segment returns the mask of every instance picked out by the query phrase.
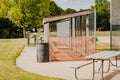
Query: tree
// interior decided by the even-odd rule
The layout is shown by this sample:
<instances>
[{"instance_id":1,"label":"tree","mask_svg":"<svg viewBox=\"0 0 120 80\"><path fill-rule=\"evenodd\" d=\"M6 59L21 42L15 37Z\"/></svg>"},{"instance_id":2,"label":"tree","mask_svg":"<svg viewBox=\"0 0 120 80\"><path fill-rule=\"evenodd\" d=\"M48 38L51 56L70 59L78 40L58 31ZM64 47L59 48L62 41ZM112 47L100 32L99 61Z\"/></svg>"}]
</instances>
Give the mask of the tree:
<instances>
[{"instance_id":1,"label":"tree","mask_svg":"<svg viewBox=\"0 0 120 80\"><path fill-rule=\"evenodd\" d=\"M64 13L64 14L68 14L71 13L76 12L76 10L69 8L67 8Z\"/></svg>"},{"instance_id":2,"label":"tree","mask_svg":"<svg viewBox=\"0 0 120 80\"><path fill-rule=\"evenodd\" d=\"M50 11L50 16L54 16L63 14L64 10L60 7L53 1L52 2L51 0L49 9Z\"/></svg>"},{"instance_id":3,"label":"tree","mask_svg":"<svg viewBox=\"0 0 120 80\"><path fill-rule=\"evenodd\" d=\"M23 33L25 38L26 31L26 28L29 27L37 27L43 25L42 22L43 18L47 16L49 16L49 4L50 0L1 0L0 5L0 17L5 17L7 18L18 26L23 28Z\"/></svg>"},{"instance_id":4,"label":"tree","mask_svg":"<svg viewBox=\"0 0 120 80\"><path fill-rule=\"evenodd\" d=\"M1 33L0 38L9 38L22 37L22 35L20 34L23 34L19 32L21 32L20 28L19 28L13 23L11 23L13 22L8 19L8 13L12 6L11 1L12 0L1 0L0 3L0 35Z\"/></svg>"},{"instance_id":5,"label":"tree","mask_svg":"<svg viewBox=\"0 0 120 80\"><path fill-rule=\"evenodd\" d=\"M49 8L50 14L50 16L55 16L60 15L64 13L64 10L60 7L53 1L51 1L50 4ZM51 24L50 22L50 31L55 31L56 29L56 22L52 22Z\"/></svg>"},{"instance_id":6,"label":"tree","mask_svg":"<svg viewBox=\"0 0 120 80\"><path fill-rule=\"evenodd\" d=\"M81 8L79 11L83 11L84 9Z\"/></svg>"},{"instance_id":7,"label":"tree","mask_svg":"<svg viewBox=\"0 0 120 80\"><path fill-rule=\"evenodd\" d=\"M26 31L25 33L26 30L26 27L34 27L42 25L42 21L44 17L49 15L49 9L48 11L49 7L49 1L51 0L14 0L13 4L16 4L14 5L13 5L11 9L9 11L10 15L9 13L9 19L13 22L17 24L17 25L22 27L23 29L23 33L25 38ZM12 15L13 13L14 15L14 16Z\"/></svg>"},{"instance_id":8,"label":"tree","mask_svg":"<svg viewBox=\"0 0 120 80\"><path fill-rule=\"evenodd\" d=\"M96 6L95 4L94 8L92 5L92 9L94 9L95 6L96 10L97 14L97 28L104 28L104 30L109 30L110 28L110 21L109 23L110 17L110 2L107 0L95 0Z\"/></svg>"},{"instance_id":9,"label":"tree","mask_svg":"<svg viewBox=\"0 0 120 80\"><path fill-rule=\"evenodd\" d=\"M0 18L0 38L18 38L23 37L22 34L22 30L19 28L14 24L7 18Z\"/></svg>"},{"instance_id":10,"label":"tree","mask_svg":"<svg viewBox=\"0 0 120 80\"><path fill-rule=\"evenodd\" d=\"M0 0L0 17L1 17L7 18L8 11L10 8L11 7L10 2L9 0Z\"/></svg>"}]
</instances>

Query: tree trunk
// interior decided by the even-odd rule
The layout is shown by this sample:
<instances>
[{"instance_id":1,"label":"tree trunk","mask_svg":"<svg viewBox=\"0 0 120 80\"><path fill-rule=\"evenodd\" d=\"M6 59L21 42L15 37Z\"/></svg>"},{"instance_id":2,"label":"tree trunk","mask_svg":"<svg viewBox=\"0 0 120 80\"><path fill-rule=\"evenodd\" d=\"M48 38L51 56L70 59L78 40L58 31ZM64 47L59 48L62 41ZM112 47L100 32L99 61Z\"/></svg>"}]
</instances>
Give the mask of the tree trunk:
<instances>
[{"instance_id":1,"label":"tree trunk","mask_svg":"<svg viewBox=\"0 0 120 80\"><path fill-rule=\"evenodd\" d=\"M26 38L26 29L27 28L23 27L23 37Z\"/></svg>"}]
</instances>

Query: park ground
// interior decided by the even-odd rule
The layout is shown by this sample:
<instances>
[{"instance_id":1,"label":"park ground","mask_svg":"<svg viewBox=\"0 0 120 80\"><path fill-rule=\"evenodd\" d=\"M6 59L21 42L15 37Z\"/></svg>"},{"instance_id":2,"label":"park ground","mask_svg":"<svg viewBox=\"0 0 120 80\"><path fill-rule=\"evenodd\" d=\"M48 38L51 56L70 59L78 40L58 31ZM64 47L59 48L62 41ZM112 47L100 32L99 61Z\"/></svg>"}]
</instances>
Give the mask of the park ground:
<instances>
[{"instance_id":1,"label":"park ground","mask_svg":"<svg viewBox=\"0 0 120 80\"><path fill-rule=\"evenodd\" d=\"M79 61L73 62L59 62L41 63L37 63L36 60L35 47L27 47L25 46L26 42L26 39L0 39L0 57L0 80L63 80L60 78L71 80L69 79L73 80L75 79L74 76L74 70L69 67L76 66L83 64L85 62L77 62ZM81 72L79 69L80 73L79 76L81 79L85 79L90 80L92 77L88 71L91 72L92 68L93 67L88 66L85 68L83 68L82 74L81 76ZM115 74L117 74L112 77L112 80L119 80L115 78L119 78L120 74L119 76L120 71L117 69L113 67L115 69L110 72L110 73L111 75L105 73L105 76L107 80L111 80L111 77L109 77L114 74ZM102 43L102 41L101 41L97 47L98 48L98 52L101 51L105 50L109 50L110 45L108 44L110 43ZM27 49L32 50L31 53L27 52L24 52L27 54L23 55L21 53L24 47ZM67 73L70 73L72 77L71 78L67 78L70 77L71 76ZM97 74L98 77L96 78L100 78L99 74ZM106 37L110 38L108 36L104 36L104 38ZM83 76L84 73L87 76ZM35 70L37 73L34 72L34 68ZM17 58L19 55L21 56L18 58ZM27 57L23 58L21 58L25 56ZM37 66L33 65L35 64L39 66ZM53 75L52 74L52 73L56 75L55 76ZM99 40L104 40L102 39L98 38L100 39ZM58 77L59 78L54 78L54 77ZM16 57L17 59L17 63L16 60ZM18 63L21 62L20 64ZM45 76L40 76L43 75ZM49 76L51 77L46 77ZM107 32L106 34L108 34ZM37 74L39 73L39 75ZM113 74L111 74L112 72ZM66 77L67 75L68 77ZM101 34L102 36L102 33ZM17 67L16 65L17 64ZM23 65L20 65L21 64ZM63 66L60 66L61 65ZM72 72L69 72L70 71ZM51 73L48 73L49 72ZM66 73L66 76L65 75ZM108 78L110 79L107 79Z\"/></svg>"}]
</instances>

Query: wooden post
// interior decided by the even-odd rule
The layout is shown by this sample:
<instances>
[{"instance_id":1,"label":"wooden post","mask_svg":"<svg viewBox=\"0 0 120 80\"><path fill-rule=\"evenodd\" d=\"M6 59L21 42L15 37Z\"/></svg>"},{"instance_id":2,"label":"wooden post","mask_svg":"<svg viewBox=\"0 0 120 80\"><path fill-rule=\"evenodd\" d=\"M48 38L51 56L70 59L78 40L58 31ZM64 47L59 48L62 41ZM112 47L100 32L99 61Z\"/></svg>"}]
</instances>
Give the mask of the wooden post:
<instances>
[{"instance_id":1,"label":"wooden post","mask_svg":"<svg viewBox=\"0 0 120 80\"><path fill-rule=\"evenodd\" d=\"M75 17L73 17L72 20L72 49L75 50L75 30L76 32L75 27L75 23L76 25L75 21Z\"/></svg>"},{"instance_id":2,"label":"wooden post","mask_svg":"<svg viewBox=\"0 0 120 80\"><path fill-rule=\"evenodd\" d=\"M80 37L82 37L82 16L80 16Z\"/></svg>"},{"instance_id":3,"label":"wooden post","mask_svg":"<svg viewBox=\"0 0 120 80\"><path fill-rule=\"evenodd\" d=\"M75 37L75 17L73 17L72 20L72 36Z\"/></svg>"},{"instance_id":4,"label":"wooden post","mask_svg":"<svg viewBox=\"0 0 120 80\"><path fill-rule=\"evenodd\" d=\"M88 42L89 32L89 15L86 15L86 33L85 40L86 38L85 43L86 48L85 46L86 49L85 52L87 56L89 53L89 46Z\"/></svg>"},{"instance_id":5,"label":"wooden post","mask_svg":"<svg viewBox=\"0 0 120 80\"><path fill-rule=\"evenodd\" d=\"M27 36L27 44L29 47L30 41L30 32L28 32L30 31L26 32Z\"/></svg>"},{"instance_id":6,"label":"wooden post","mask_svg":"<svg viewBox=\"0 0 120 80\"><path fill-rule=\"evenodd\" d=\"M44 43L48 43L49 31L49 23L45 23L44 26L44 35L43 40L44 38Z\"/></svg>"},{"instance_id":7,"label":"wooden post","mask_svg":"<svg viewBox=\"0 0 120 80\"><path fill-rule=\"evenodd\" d=\"M86 15L86 36L89 36L89 15Z\"/></svg>"}]
</instances>

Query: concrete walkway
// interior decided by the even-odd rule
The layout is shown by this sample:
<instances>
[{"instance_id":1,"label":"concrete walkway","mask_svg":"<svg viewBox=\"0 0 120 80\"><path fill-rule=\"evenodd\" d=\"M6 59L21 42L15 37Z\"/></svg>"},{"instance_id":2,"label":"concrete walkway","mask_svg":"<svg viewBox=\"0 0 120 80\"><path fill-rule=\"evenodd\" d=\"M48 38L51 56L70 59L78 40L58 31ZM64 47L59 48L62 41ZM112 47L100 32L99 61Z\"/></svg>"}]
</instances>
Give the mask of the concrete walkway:
<instances>
[{"instance_id":1,"label":"concrete walkway","mask_svg":"<svg viewBox=\"0 0 120 80\"><path fill-rule=\"evenodd\" d=\"M36 56L36 47L28 47L26 45L23 51L19 57L17 58L16 63L17 66L26 71L37 74L42 75L53 77L62 78L68 80L76 80L74 76L74 69L73 69L70 67L79 66L88 62L91 62L89 61L73 61L57 62L49 62L41 63L37 63ZM83 68L82 67L79 71L78 69L78 75L80 79L81 80L92 80L92 64L87 66ZM111 71L108 73L106 73L104 74L105 80L119 80L120 78L120 68L111 67ZM100 80L101 78L101 74L99 73L100 74L96 74L95 79L96 80ZM96 66L99 66L100 62L98 62ZM105 66L107 66L107 63L105 63ZM119 63L120 65L120 60Z\"/></svg>"}]
</instances>

